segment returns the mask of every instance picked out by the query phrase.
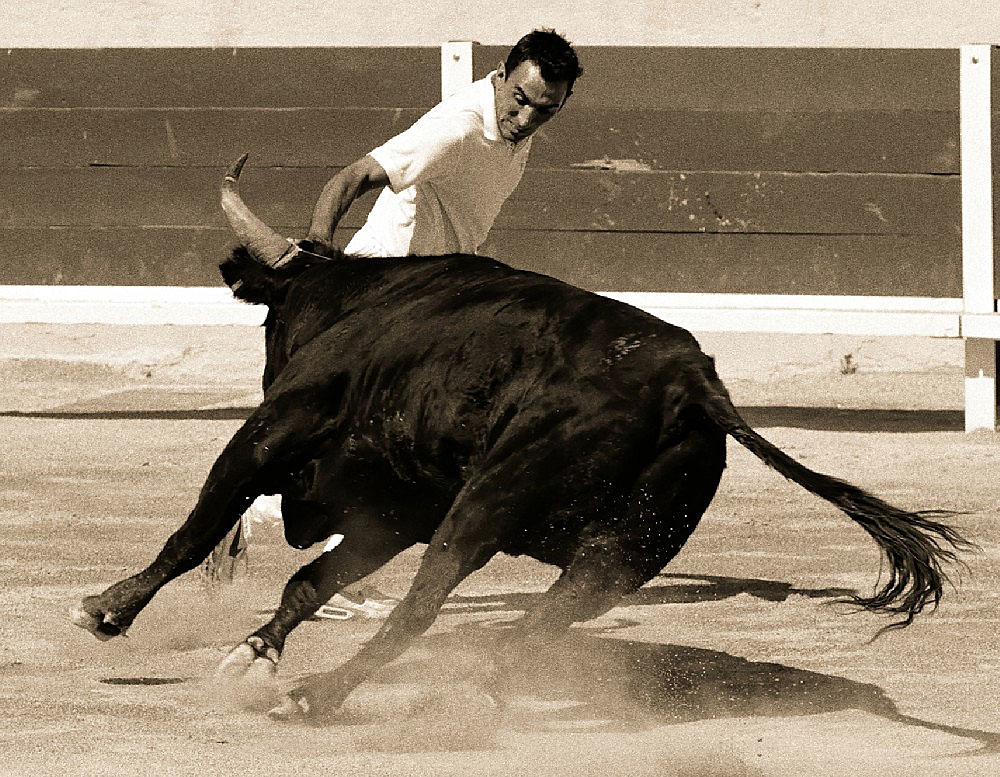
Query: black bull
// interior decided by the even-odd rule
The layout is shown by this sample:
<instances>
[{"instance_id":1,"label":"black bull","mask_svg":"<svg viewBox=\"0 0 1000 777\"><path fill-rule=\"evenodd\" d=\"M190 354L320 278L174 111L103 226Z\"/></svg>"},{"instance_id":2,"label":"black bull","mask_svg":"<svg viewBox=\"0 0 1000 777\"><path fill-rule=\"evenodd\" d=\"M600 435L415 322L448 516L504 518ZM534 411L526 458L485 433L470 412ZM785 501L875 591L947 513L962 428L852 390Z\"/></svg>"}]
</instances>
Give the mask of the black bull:
<instances>
[{"instance_id":1,"label":"black bull","mask_svg":"<svg viewBox=\"0 0 1000 777\"><path fill-rule=\"evenodd\" d=\"M332 710L374 670L399 656L432 623L453 587L499 552L527 555L564 570L545 596L512 629L513 638L546 639L604 612L658 574L685 543L716 492L725 464L727 434L780 473L838 507L867 531L888 559L888 576L872 597L855 597L862 608L902 615L901 626L942 596L943 568L968 543L932 512L906 512L848 483L814 472L790 458L745 424L707 357L689 333L625 304L484 257L462 255L361 260L303 252L281 264L251 241L222 265L223 276L240 299L268 305L264 399L215 461L193 511L146 569L81 602L72 620L103 639L123 633L162 585L201 563L261 493L281 493L288 542L301 548L340 532L344 543L300 569L289 581L273 619L254 633L226 659L241 671L260 661L275 665L289 633L339 589L363 577L415 542L428 544L410 590L375 636L344 666L292 693L297 710Z\"/></svg>"}]
</instances>

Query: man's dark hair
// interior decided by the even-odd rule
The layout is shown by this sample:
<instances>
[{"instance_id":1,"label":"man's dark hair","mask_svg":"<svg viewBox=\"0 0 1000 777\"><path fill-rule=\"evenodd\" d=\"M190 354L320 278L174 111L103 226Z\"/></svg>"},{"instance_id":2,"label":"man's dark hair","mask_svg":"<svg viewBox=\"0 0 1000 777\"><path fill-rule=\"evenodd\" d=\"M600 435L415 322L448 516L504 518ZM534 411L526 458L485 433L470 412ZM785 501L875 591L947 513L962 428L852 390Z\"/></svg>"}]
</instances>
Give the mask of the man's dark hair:
<instances>
[{"instance_id":1,"label":"man's dark hair","mask_svg":"<svg viewBox=\"0 0 1000 777\"><path fill-rule=\"evenodd\" d=\"M525 61L533 62L538 66L543 79L548 82L566 82L571 90L575 81L583 72L574 49L566 39L551 29L541 28L533 31L522 37L510 51L505 62L505 72L507 76L520 64Z\"/></svg>"}]
</instances>

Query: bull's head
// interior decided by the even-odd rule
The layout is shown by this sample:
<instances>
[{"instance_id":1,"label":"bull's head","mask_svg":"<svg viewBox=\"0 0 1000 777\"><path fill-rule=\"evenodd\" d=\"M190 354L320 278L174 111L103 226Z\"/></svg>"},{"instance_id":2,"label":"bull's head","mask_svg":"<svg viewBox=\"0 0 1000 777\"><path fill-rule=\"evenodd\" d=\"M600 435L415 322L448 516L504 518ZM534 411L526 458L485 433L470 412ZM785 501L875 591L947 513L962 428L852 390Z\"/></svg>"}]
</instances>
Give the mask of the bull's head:
<instances>
[{"instance_id":1,"label":"bull's head","mask_svg":"<svg viewBox=\"0 0 1000 777\"><path fill-rule=\"evenodd\" d=\"M340 255L335 249L305 241L301 251L256 216L242 200L238 187L239 175L249 155L244 154L227 170L221 189L221 205L240 244L220 266L222 276L238 298L251 303L268 305L269 311L265 324L266 360L263 386L268 387L287 360L289 320L295 318L295 310L288 310L285 300L288 288L304 269Z\"/></svg>"},{"instance_id":2,"label":"bull's head","mask_svg":"<svg viewBox=\"0 0 1000 777\"><path fill-rule=\"evenodd\" d=\"M243 154L226 172L221 189L221 206L239 243L231 258L221 265L222 275L237 297L248 302L271 305L279 299L286 285L306 267L321 262L325 259L342 257L342 253L335 248L311 241L299 241L293 244L255 215L244 202L239 192L239 176L249 155Z\"/></svg>"}]
</instances>

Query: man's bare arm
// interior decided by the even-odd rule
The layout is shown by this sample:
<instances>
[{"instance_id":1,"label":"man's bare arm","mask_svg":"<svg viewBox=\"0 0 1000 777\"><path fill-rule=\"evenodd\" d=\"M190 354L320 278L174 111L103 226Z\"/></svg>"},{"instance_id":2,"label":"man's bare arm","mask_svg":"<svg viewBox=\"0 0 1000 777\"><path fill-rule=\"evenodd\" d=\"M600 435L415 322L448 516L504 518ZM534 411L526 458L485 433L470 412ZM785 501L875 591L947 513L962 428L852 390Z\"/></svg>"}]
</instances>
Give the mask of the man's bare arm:
<instances>
[{"instance_id":1,"label":"man's bare arm","mask_svg":"<svg viewBox=\"0 0 1000 777\"><path fill-rule=\"evenodd\" d=\"M387 174L380 164L371 156L366 155L337 173L324 187L315 205L308 234L308 239L328 245L332 243L332 237L338 223L353 202L368 191L388 185L389 181Z\"/></svg>"}]
</instances>

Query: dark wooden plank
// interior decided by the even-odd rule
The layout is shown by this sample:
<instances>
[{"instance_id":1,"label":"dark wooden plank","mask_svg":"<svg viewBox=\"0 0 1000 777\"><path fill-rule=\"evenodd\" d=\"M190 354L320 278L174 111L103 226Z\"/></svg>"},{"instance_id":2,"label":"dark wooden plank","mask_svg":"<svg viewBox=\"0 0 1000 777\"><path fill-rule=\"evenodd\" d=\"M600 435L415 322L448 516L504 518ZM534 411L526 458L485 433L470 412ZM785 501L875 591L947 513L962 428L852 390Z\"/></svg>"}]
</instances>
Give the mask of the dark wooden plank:
<instances>
[{"instance_id":1,"label":"dark wooden plank","mask_svg":"<svg viewBox=\"0 0 1000 777\"><path fill-rule=\"evenodd\" d=\"M212 226L221 227L226 224L218 202L223 170L207 168L140 168L96 167L59 169L20 169L4 172L4 186L0 188L0 227L71 226ZM302 230L308 225L315 199L333 171L322 169L304 169L246 168L240 187L245 199L268 224L299 225ZM360 226L376 195L370 192L345 217L344 226Z\"/></svg>"},{"instance_id":2,"label":"dark wooden plank","mask_svg":"<svg viewBox=\"0 0 1000 777\"><path fill-rule=\"evenodd\" d=\"M593 290L876 295L961 296L961 251L955 240L921 237L835 235L831 236L670 234L664 233L553 232L494 230L481 252L522 267L552 275Z\"/></svg>"},{"instance_id":3,"label":"dark wooden plank","mask_svg":"<svg viewBox=\"0 0 1000 777\"><path fill-rule=\"evenodd\" d=\"M440 100L440 48L434 47L333 47L329 48L243 48L15 49L0 52L0 105L27 107L259 106L268 107L342 106L428 108Z\"/></svg>"},{"instance_id":4,"label":"dark wooden plank","mask_svg":"<svg viewBox=\"0 0 1000 777\"><path fill-rule=\"evenodd\" d=\"M599 166L609 159L654 169L683 170L748 170L958 173L958 115L954 112L917 111L791 112L759 113L589 109L572 106L537 134L530 163L531 167ZM0 167L97 164L222 166L244 150L252 151L256 165L306 166L347 164L412 124L422 113L416 109L348 108L242 109L171 108L167 109L0 109L0 143L5 148ZM1000 136L997 132L996 149L1000 154Z\"/></svg>"},{"instance_id":5,"label":"dark wooden plank","mask_svg":"<svg viewBox=\"0 0 1000 777\"><path fill-rule=\"evenodd\" d=\"M70 227L62 228L0 229L0 284L65 285L135 285L212 286L223 285L217 267L236 243L229 230L222 227L139 228ZM334 244L342 248L356 230L338 230ZM286 225L276 225L285 234L294 230Z\"/></svg>"},{"instance_id":6,"label":"dark wooden plank","mask_svg":"<svg viewBox=\"0 0 1000 777\"><path fill-rule=\"evenodd\" d=\"M960 181L957 176L752 173L570 171L529 169L517 190L501 211L496 227L536 229L734 233L857 234L941 235L961 239Z\"/></svg>"},{"instance_id":7,"label":"dark wooden plank","mask_svg":"<svg viewBox=\"0 0 1000 777\"><path fill-rule=\"evenodd\" d=\"M482 252L521 267L553 275L593 290L960 296L960 259L958 247L939 240L885 236L808 236L661 234L588 232L566 233L495 230ZM217 265L235 242L226 228L70 228L0 229L0 284L219 285ZM344 246L354 230L338 231L337 243ZM277 225L283 233L293 228Z\"/></svg>"},{"instance_id":8,"label":"dark wooden plank","mask_svg":"<svg viewBox=\"0 0 1000 777\"><path fill-rule=\"evenodd\" d=\"M936 110L954 111L958 109L959 50L955 49L777 48L751 47L620 47L582 46L577 48L584 73L571 100L587 107L642 109L727 111ZM482 77L505 57L510 47L484 46L474 48L474 77Z\"/></svg>"},{"instance_id":9,"label":"dark wooden plank","mask_svg":"<svg viewBox=\"0 0 1000 777\"><path fill-rule=\"evenodd\" d=\"M0 284L85 285L175 285L208 286L222 285L216 265L224 258L234 241L228 231L222 228L200 229L70 227L65 228L3 229L0 233Z\"/></svg>"},{"instance_id":10,"label":"dark wooden plank","mask_svg":"<svg viewBox=\"0 0 1000 777\"><path fill-rule=\"evenodd\" d=\"M557 167L596 164L603 160L623 160L656 169L836 172L913 172L948 175L959 171L959 125L957 112L931 111L839 111L802 113L787 111L759 112L621 110L569 107L538 132L532 147L532 166Z\"/></svg>"},{"instance_id":11,"label":"dark wooden plank","mask_svg":"<svg viewBox=\"0 0 1000 777\"><path fill-rule=\"evenodd\" d=\"M433 46L299 48L13 49L0 53L0 94L5 105L78 106L260 105L293 107L331 105L427 107L439 99L439 49ZM581 104L606 107L747 111L770 110L893 109L956 110L958 102L958 51L949 49L880 49L637 47L579 47L586 72L573 99ZM506 55L508 47L476 46L474 56L476 77L480 77Z\"/></svg>"},{"instance_id":12,"label":"dark wooden plank","mask_svg":"<svg viewBox=\"0 0 1000 777\"><path fill-rule=\"evenodd\" d=\"M530 170L498 218L497 226L524 229L730 233L855 234L931 235L959 241L961 220L959 182L955 177L917 176L749 174ZM224 226L217 199L223 168L138 168L122 167L14 169L6 172L0 194L0 226ZM316 197L335 169L248 167L241 183L246 200L267 223L307 226ZM352 207L343 221L345 227L360 227L376 195L372 192Z\"/></svg>"},{"instance_id":13,"label":"dark wooden plank","mask_svg":"<svg viewBox=\"0 0 1000 777\"><path fill-rule=\"evenodd\" d=\"M0 142L6 151L0 159L0 168L35 166L55 167L88 165L213 167L223 169L243 152L250 152L254 166L345 166L409 126L423 114L419 109L373 108L337 109L175 109L0 109Z\"/></svg>"}]
</instances>

